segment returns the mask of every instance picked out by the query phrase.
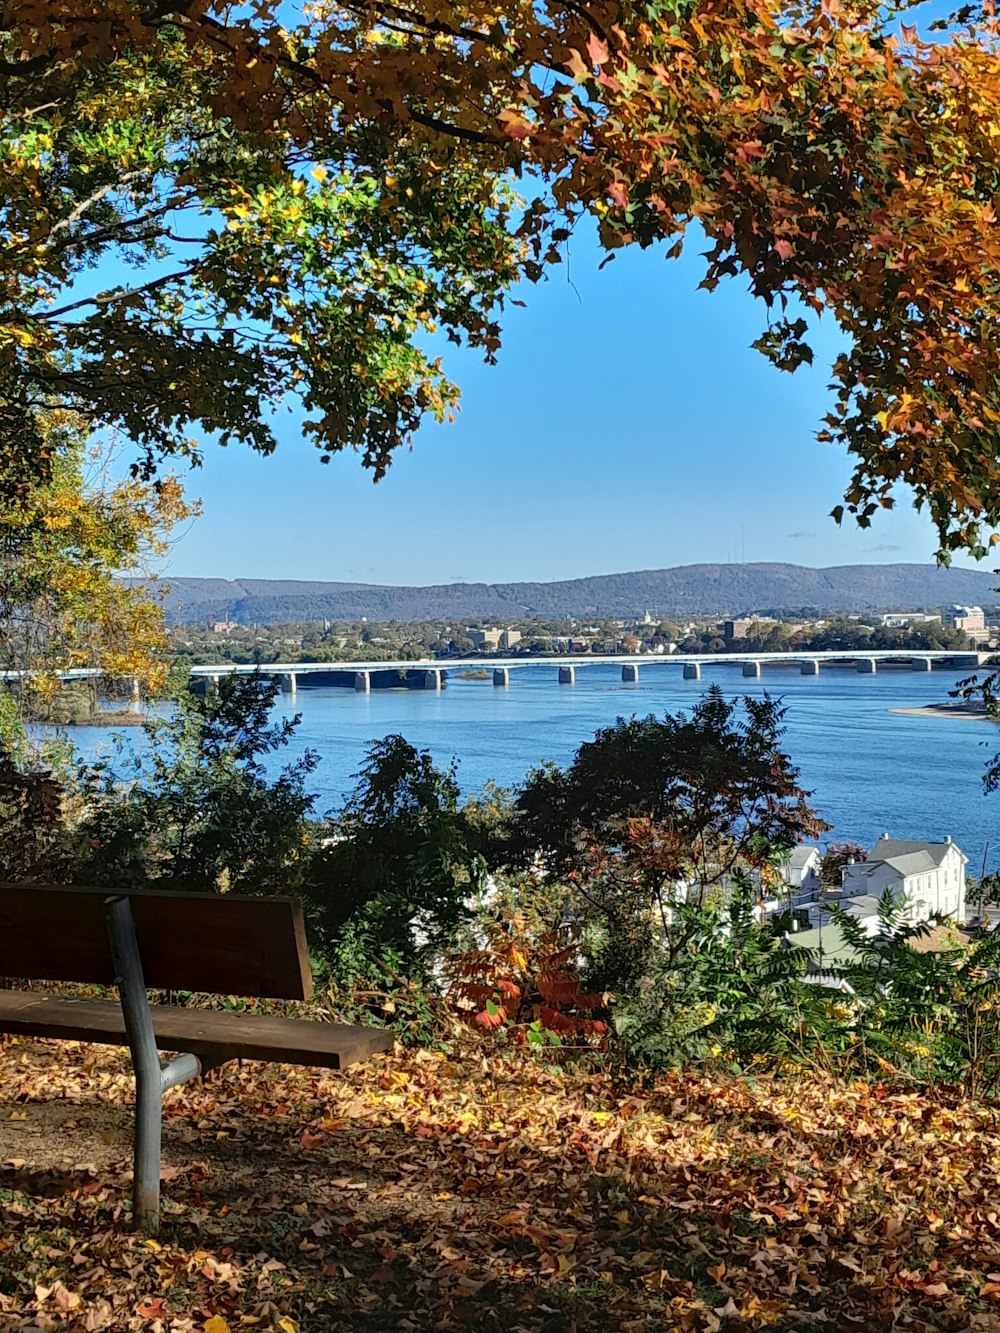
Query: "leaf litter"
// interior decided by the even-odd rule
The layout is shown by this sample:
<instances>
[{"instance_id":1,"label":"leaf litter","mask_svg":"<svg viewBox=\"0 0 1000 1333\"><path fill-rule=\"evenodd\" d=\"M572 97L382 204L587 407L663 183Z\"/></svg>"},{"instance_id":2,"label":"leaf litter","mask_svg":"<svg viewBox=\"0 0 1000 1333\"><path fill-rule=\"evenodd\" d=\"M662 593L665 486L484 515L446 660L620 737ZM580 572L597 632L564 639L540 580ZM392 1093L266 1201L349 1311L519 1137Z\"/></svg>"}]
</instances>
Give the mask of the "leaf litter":
<instances>
[{"instance_id":1,"label":"leaf litter","mask_svg":"<svg viewBox=\"0 0 1000 1333\"><path fill-rule=\"evenodd\" d=\"M397 1053L339 1073L247 1063L169 1092L164 1108L163 1232L155 1241L129 1231L131 1078L124 1052L84 1045L7 1039L0 1051L0 1333L239 1333L334 1333L338 1330L507 1330L511 1333L785 1330L1000 1330L1000 1128L990 1107L867 1084L675 1075L643 1090L624 1090L604 1074L544 1068L527 1055L451 1058L428 1052Z\"/></svg>"}]
</instances>

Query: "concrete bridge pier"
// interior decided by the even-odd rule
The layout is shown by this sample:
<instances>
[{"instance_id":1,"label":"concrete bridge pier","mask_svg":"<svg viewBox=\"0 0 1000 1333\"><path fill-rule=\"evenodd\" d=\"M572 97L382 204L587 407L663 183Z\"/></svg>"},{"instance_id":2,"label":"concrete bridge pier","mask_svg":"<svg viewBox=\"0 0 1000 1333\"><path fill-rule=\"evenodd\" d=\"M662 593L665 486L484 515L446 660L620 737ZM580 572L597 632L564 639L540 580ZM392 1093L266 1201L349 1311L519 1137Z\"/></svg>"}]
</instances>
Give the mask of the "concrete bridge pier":
<instances>
[{"instance_id":1,"label":"concrete bridge pier","mask_svg":"<svg viewBox=\"0 0 1000 1333\"><path fill-rule=\"evenodd\" d=\"M140 679L136 676L131 677L131 703L133 707L138 707L142 701L142 697Z\"/></svg>"},{"instance_id":2,"label":"concrete bridge pier","mask_svg":"<svg viewBox=\"0 0 1000 1333\"><path fill-rule=\"evenodd\" d=\"M423 688L438 691L442 690L442 673L440 669L428 669L423 672Z\"/></svg>"},{"instance_id":3,"label":"concrete bridge pier","mask_svg":"<svg viewBox=\"0 0 1000 1333\"><path fill-rule=\"evenodd\" d=\"M493 672L493 683L494 687L507 688L510 682L509 677L509 668L495 668Z\"/></svg>"},{"instance_id":4,"label":"concrete bridge pier","mask_svg":"<svg viewBox=\"0 0 1000 1333\"><path fill-rule=\"evenodd\" d=\"M759 679L762 673L761 668L761 663L757 661L744 662L742 672L744 677Z\"/></svg>"},{"instance_id":5,"label":"concrete bridge pier","mask_svg":"<svg viewBox=\"0 0 1000 1333\"><path fill-rule=\"evenodd\" d=\"M369 671L360 671L355 673L354 678L354 690L368 695L371 691L371 677Z\"/></svg>"},{"instance_id":6,"label":"concrete bridge pier","mask_svg":"<svg viewBox=\"0 0 1000 1333\"><path fill-rule=\"evenodd\" d=\"M639 679L639 666L636 664L624 664L621 670L621 678L624 683L638 683Z\"/></svg>"},{"instance_id":7,"label":"concrete bridge pier","mask_svg":"<svg viewBox=\"0 0 1000 1333\"><path fill-rule=\"evenodd\" d=\"M915 657L910 660L911 669L915 671L928 672L932 670L932 659L925 657Z\"/></svg>"},{"instance_id":8,"label":"concrete bridge pier","mask_svg":"<svg viewBox=\"0 0 1000 1333\"><path fill-rule=\"evenodd\" d=\"M683 669L683 678L687 680L701 680L701 663L685 663Z\"/></svg>"},{"instance_id":9,"label":"concrete bridge pier","mask_svg":"<svg viewBox=\"0 0 1000 1333\"><path fill-rule=\"evenodd\" d=\"M876 674L877 670L877 661L873 658L859 658L856 662L856 672L863 674Z\"/></svg>"},{"instance_id":10,"label":"concrete bridge pier","mask_svg":"<svg viewBox=\"0 0 1000 1333\"><path fill-rule=\"evenodd\" d=\"M820 674L820 664L818 659L807 659L801 662L800 671L802 675L817 676Z\"/></svg>"},{"instance_id":11,"label":"concrete bridge pier","mask_svg":"<svg viewBox=\"0 0 1000 1333\"><path fill-rule=\"evenodd\" d=\"M559 666L558 679L560 684L575 684L575 668L573 665Z\"/></svg>"},{"instance_id":12,"label":"concrete bridge pier","mask_svg":"<svg viewBox=\"0 0 1000 1333\"><path fill-rule=\"evenodd\" d=\"M293 672L282 673L280 677L281 693L295 697L297 693L297 675Z\"/></svg>"}]
</instances>

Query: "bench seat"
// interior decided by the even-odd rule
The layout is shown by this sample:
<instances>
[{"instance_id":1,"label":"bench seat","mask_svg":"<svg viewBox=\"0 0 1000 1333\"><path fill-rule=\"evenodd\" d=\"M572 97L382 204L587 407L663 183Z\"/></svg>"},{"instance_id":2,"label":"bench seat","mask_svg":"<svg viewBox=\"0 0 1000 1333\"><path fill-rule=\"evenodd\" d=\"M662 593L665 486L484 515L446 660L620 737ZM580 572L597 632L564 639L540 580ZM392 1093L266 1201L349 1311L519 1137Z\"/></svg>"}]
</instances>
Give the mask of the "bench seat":
<instances>
[{"instance_id":1,"label":"bench seat","mask_svg":"<svg viewBox=\"0 0 1000 1333\"><path fill-rule=\"evenodd\" d=\"M214 1065L235 1058L288 1063L338 1069L392 1048L392 1033L382 1030L261 1015L150 1005L150 1012L157 1046L160 1050L189 1052ZM0 1033L127 1046L128 1042L121 1005L114 1001L63 998L34 992L0 990Z\"/></svg>"},{"instance_id":2,"label":"bench seat","mask_svg":"<svg viewBox=\"0 0 1000 1333\"><path fill-rule=\"evenodd\" d=\"M263 1015L149 1004L148 989L309 1002L314 994L301 905L293 899L157 889L111 890L76 885L0 884L0 976L31 982L72 982L117 988L120 1001L79 999L23 990L0 990L0 1034L129 1046L136 1079L132 1224L152 1237L159 1229L162 1101L165 1091L232 1059L245 1059L339 1069L392 1047L389 1031ZM176 1053L164 1062L158 1051Z\"/></svg>"}]
</instances>

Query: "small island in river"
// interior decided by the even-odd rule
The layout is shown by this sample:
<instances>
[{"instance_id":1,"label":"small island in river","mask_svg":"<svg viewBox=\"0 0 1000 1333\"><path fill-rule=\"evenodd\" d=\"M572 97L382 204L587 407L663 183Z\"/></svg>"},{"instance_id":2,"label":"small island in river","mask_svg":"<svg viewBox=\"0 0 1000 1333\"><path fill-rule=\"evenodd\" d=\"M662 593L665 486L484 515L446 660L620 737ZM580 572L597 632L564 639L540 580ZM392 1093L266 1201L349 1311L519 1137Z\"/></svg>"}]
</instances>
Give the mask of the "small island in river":
<instances>
[{"instance_id":1,"label":"small island in river","mask_svg":"<svg viewBox=\"0 0 1000 1333\"><path fill-rule=\"evenodd\" d=\"M902 715L941 718L956 718L975 721L1000 721L1000 719L989 714L981 701L951 700L922 706L889 708L889 712Z\"/></svg>"}]
</instances>

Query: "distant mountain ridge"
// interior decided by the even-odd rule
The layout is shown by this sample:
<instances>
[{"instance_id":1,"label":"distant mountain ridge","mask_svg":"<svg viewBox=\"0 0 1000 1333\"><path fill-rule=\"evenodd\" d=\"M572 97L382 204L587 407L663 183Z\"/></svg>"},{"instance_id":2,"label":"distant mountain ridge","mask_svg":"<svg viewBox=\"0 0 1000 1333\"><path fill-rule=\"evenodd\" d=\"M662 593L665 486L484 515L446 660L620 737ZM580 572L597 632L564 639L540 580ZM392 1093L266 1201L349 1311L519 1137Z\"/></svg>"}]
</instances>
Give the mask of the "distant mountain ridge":
<instances>
[{"instance_id":1,"label":"distant mountain ridge","mask_svg":"<svg viewBox=\"0 0 1000 1333\"><path fill-rule=\"evenodd\" d=\"M813 608L820 613L858 613L935 608L952 603L1000 605L999 579L995 572L915 564L861 565L813 568L780 563L700 564L550 582L458 583L414 587L338 582L258 579L166 578L170 591L166 601L168 617L177 624L229 619L241 624L319 621L476 619L500 622L523 617L629 617L656 610L660 615L720 616Z\"/></svg>"}]
</instances>

